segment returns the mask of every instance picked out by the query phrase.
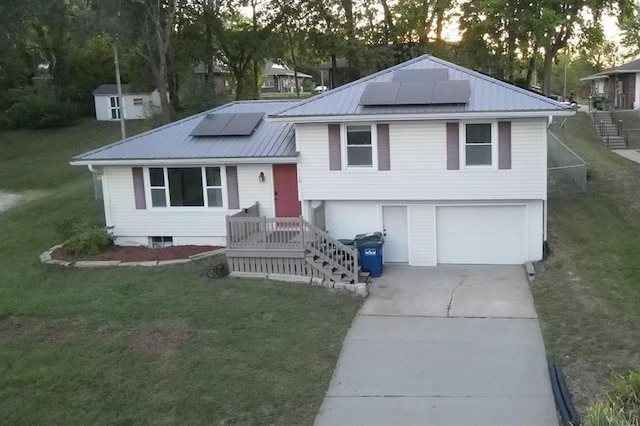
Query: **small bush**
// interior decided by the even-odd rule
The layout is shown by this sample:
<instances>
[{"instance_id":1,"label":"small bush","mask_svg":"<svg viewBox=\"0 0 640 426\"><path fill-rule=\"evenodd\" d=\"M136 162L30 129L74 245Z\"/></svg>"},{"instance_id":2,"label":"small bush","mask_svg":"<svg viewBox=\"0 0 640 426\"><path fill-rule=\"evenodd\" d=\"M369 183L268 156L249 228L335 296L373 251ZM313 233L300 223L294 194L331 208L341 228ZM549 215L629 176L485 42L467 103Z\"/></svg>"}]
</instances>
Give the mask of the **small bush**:
<instances>
[{"instance_id":1,"label":"small bush","mask_svg":"<svg viewBox=\"0 0 640 426\"><path fill-rule=\"evenodd\" d=\"M97 255L113 243L112 236L104 227L91 225L84 223L73 225L70 238L64 243L63 248L70 254L83 257Z\"/></svg>"},{"instance_id":2,"label":"small bush","mask_svg":"<svg viewBox=\"0 0 640 426\"><path fill-rule=\"evenodd\" d=\"M208 264L206 268L206 273L207 277L214 279L223 278L229 275L227 260L225 256L214 256Z\"/></svg>"},{"instance_id":3,"label":"small bush","mask_svg":"<svg viewBox=\"0 0 640 426\"><path fill-rule=\"evenodd\" d=\"M78 218L71 216L72 217L67 217L55 223L55 230L59 235L61 237L62 241L66 241L70 239L74 233L75 228L80 225Z\"/></svg>"},{"instance_id":4,"label":"small bush","mask_svg":"<svg viewBox=\"0 0 640 426\"><path fill-rule=\"evenodd\" d=\"M637 420L636 422L631 421L624 413L623 409L610 402L598 402L591 406L584 418L582 424L584 426L638 426Z\"/></svg>"},{"instance_id":5,"label":"small bush","mask_svg":"<svg viewBox=\"0 0 640 426\"><path fill-rule=\"evenodd\" d=\"M64 127L73 124L77 114L75 105L69 101L60 99L56 94L54 88L48 85L37 85L14 89L9 92L11 106L6 110L4 119L10 128L40 129Z\"/></svg>"},{"instance_id":6,"label":"small bush","mask_svg":"<svg viewBox=\"0 0 640 426\"><path fill-rule=\"evenodd\" d=\"M640 421L640 372L631 372L626 376L618 376L616 380L612 383L612 388L609 396L616 406L619 406L629 418L637 423Z\"/></svg>"}]
</instances>

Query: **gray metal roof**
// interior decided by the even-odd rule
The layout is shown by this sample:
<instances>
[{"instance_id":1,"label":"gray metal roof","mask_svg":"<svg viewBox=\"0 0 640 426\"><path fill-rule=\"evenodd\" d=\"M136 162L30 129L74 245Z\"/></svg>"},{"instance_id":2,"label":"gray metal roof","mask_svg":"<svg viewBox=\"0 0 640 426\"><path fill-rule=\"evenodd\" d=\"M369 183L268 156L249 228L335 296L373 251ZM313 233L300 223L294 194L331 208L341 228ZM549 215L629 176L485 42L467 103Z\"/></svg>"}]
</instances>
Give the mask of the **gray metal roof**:
<instances>
[{"instance_id":1,"label":"gray metal roof","mask_svg":"<svg viewBox=\"0 0 640 426\"><path fill-rule=\"evenodd\" d=\"M592 80L597 79L601 77L606 77L613 74L633 73L640 72L640 59L638 59L633 61L610 69L582 78L580 79L583 81L588 80Z\"/></svg>"},{"instance_id":2,"label":"gray metal roof","mask_svg":"<svg viewBox=\"0 0 640 426\"><path fill-rule=\"evenodd\" d=\"M117 95L118 93L116 84L105 84L101 85L93 91L93 95ZM133 91L129 84L122 84L122 94L147 94L151 92Z\"/></svg>"},{"instance_id":3,"label":"gray metal roof","mask_svg":"<svg viewBox=\"0 0 640 426\"><path fill-rule=\"evenodd\" d=\"M539 111L543 112L571 110L569 106L563 104L526 90L429 55L424 55L324 93L283 109L269 116L274 118L322 116L397 114L461 113L468 112L494 112ZM449 80L469 80L471 85L471 94L468 104L459 105L378 106L359 105L360 98L368 82L392 82L394 70L426 69L440 69L446 67L449 71Z\"/></svg>"},{"instance_id":4,"label":"gray metal roof","mask_svg":"<svg viewBox=\"0 0 640 426\"><path fill-rule=\"evenodd\" d=\"M293 124L262 121L251 136L231 136L219 137L191 136L190 134L206 115L212 113L271 113L295 102L289 101L237 101L181 120L74 157L74 161L111 160L188 159L296 157L295 146L294 129Z\"/></svg>"}]
</instances>

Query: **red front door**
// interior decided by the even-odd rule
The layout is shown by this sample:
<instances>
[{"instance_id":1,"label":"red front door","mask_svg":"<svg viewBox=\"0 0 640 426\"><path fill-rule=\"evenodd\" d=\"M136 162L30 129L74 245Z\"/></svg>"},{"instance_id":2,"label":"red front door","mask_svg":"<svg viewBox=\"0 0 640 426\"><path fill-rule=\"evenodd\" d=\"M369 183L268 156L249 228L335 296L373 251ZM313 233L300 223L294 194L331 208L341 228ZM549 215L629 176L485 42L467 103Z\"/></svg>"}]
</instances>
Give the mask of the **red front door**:
<instances>
[{"instance_id":1,"label":"red front door","mask_svg":"<svg viewBox=\"0 0 640 426\"><path fill-rule=\"evenodd\" d=\"M274 186L275 210L276 217L297 217L301 216L301 204L298 195L297 170L296 164L273 164Z\"/></svg>"}]
</instances>

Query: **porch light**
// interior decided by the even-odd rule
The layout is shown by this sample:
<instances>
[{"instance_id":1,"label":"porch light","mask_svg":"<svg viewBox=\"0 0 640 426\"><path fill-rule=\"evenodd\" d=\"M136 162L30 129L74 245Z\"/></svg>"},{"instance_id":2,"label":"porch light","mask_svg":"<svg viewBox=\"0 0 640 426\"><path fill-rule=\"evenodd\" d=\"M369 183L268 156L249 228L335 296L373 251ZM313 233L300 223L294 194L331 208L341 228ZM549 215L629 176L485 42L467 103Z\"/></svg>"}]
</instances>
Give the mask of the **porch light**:
<instances>
[{"instance_id":1,"label":"porch light","mask_svg":"<svg viewBox=\"0 0 640 426\"><path fill-rule=\"evenodd\" d=\"M264 172L260 172L259 175L258 180L259 178L259 182L265 182L265 176Z\"/></svg>"}]
</instances>

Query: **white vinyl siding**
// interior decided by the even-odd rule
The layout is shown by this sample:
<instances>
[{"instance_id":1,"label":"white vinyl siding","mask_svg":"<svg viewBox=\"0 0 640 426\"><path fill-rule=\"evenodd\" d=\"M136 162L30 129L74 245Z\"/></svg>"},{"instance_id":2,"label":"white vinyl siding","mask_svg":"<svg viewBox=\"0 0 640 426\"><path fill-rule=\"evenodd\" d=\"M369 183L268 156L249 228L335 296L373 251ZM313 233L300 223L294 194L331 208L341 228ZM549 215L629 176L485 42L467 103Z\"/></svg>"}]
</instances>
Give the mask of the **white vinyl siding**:
<instances>
[{"instance_id":1,"label":"white vinyl siding","mask_svg":"<svg viewBox=\"0 0 640 426\"><path fill-rule=\"evenodd\" d=\"M482 167L457 170L447 170L446 133L446 122L393 122L389 124L391 170L382 172L370 169L329 171L328 133L326 124L296 124L297 149L300 153L298 167L300 179L300 197L304 200L465 200L546 199L546 119L524 119L512 121L512 169L502 170Z\"/></svg>"},{"instance_id":2,"label":"white vinyl siding","mask_svg":"<svg viewBox=\"0 0 640 426\"><path fill-rule=\"evenodd\" d=\"M370 200L366 201L325 201L327 231L335 238L352 238L359 233L383 231L382 207L390 205L404 205L408 206L409 252L409 264L413 266L433 266L442 262L438 257L438 244L440 237L447 243L453 235L446 230L441 236L437 220L437 211L445 212L449 209L463 209L474 210L483 214L480 220L491 225L486 228L475 226L474 244L482 244L490 240L494 244L484 248L485 252L496 254L490 263L521 263L526 260L535 261L542 259L543 229L543 202L539 200L517 200L506 202L491 202L477 201L471 202L437 201L433 202L408 200L394 202ZM465 223L456 222L456 229L466 226ZM461 258L461 262L476 263L468 258ZM504 229L495 227L504 222ZM510 234L517 228L518 232L515 236ZM513 241L518 241L515 251ZM504 255L501 260L495 256ZM500 232L504 238L500 239Z\"/></svg>"},{"instance_id":3,"label":"white vinyl siding","mask_svg":"<svg viewBox=\"0 0 640 426\"><path fill-rule=\"evenodd\" d=\"M103 189L105 193L105 215L107 219L107 226L111 226L117 243L124 245L134 245L147 244L151 236L172 236L174 245L195 244L204 244L225 245L226 227L225 216L237 213L238 209L230 210L219 208L174 208L136 210L131 167L104 166ZM244 208L253 205L257 200L260 204L260 214L273 217L273 190L270 164L257 164L255 165L237 165L240 207ZM266 174L265 182L259 182L258 175L262 171ZM147 197L147 206L152 205ZM149 181L145 176L145 185Z\"/></svg>"},{"instance_id":4,"label":"white vinyl siding","mask_svg":"<svg viewBox=\"0 0 640 426\"><path fill-rule=\"evenodd\" d=\"M153 94L123 94L123 104L124 108L119 108L124 114L125 120L140 119L145 119L150 117L154 112L158 114L159 102L159 98L154 103ZM96 114L96 119L100 121L107 121L114 120L112 113L112 99L117 103L118 97L115 95L98 95L94 97L94 102Z\"/></svg>"}]
</instances>

